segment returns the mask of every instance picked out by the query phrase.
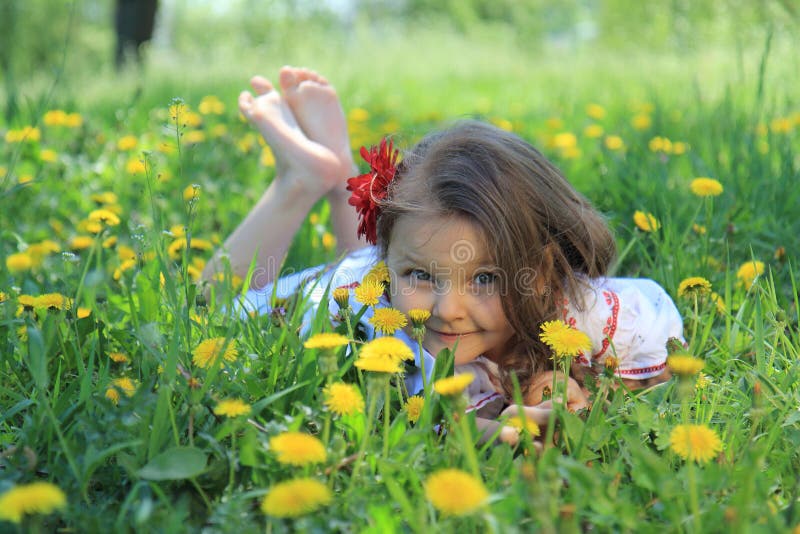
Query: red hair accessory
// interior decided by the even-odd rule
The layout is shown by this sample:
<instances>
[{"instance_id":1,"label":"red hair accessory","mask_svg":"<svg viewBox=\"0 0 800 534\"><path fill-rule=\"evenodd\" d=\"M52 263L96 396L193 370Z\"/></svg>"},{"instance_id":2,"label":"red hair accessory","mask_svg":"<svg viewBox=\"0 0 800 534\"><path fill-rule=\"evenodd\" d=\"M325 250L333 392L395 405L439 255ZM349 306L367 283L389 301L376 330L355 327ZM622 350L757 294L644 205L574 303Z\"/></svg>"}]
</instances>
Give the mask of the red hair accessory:
<instances>
[{"instance_id":1,"label":"red hair accessory","mask_svg":"<svg viewBox=\"0 0 800 534\"><path fill-rule=\"evenodd\" d=\"M359 238L364 235L367 242L375 245L377 241L376 223L379 210L379 202L387 198L389 186L396 176L398 151L393 149L392 141L387 141L384 137L378 147L373 146L368 150L363 146L360 152L362 157L370 166L369 172L348 179L347 190L353 192L348 202L357 209L360 219L357 234Z\"/></svg>"}]
</instances>

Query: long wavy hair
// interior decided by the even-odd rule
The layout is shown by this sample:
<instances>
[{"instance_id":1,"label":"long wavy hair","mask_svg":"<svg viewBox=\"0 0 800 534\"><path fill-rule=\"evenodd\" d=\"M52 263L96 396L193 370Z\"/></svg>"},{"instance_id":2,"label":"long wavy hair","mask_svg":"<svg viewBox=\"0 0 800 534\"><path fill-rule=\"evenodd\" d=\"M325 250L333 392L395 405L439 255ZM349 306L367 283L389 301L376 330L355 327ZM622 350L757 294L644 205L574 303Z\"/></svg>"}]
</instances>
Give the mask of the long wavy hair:
<instances>
[{"instance_id":1,"label":"long wavy hair","mask_svg":"<svg viewBox=\"0 0 800 534\"><path fill-rule=\"evenodd\" d=\"M386 257L395 224L403 216L456 215L468 218L482 230L492 259L499 269L503 310L515 333L513 350L496 362L500 368L502 385L509 395L512 391L512 372L516 374L524 392L533 374L552 368L549 348L538 339L541 322L560 317L566 297L581 305L579 287L586 279L605 275L616 255L615 241L604 218L564 177L559 170L537 150L517 135L478 121L461 121L442 131L429 134L403 156L396 179L392 184L377 221L377 237L382 257Z\"/></svg>"}]
</instances>

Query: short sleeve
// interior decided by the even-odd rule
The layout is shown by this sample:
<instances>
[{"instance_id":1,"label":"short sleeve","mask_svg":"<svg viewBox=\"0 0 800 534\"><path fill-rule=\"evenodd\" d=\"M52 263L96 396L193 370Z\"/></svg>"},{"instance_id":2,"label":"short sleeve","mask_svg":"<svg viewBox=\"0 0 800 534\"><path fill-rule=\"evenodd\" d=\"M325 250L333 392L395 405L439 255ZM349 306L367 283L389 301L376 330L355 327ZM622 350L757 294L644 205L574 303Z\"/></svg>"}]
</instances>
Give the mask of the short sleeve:
<instances>
[{"instance_id":1,"label":"short sleeve","mask_svg":"<svg viewBox=\"0 0 800 534\"><path fill-rule=\"evenodd\" d=\"M278 298L286 298L300 292L307 298L311 310L316 310L326 294L328 288L333 289L343 286L351 286L360 281L364 275L376 262L376 247L365 247L349 254L335 265L322 265L306 269L299 272L284 276L260 289L252 289L247 291L240 303L244 313L255 312L262 315L271 312L271 305L273 293Z\"/></svg>"},{"instance_id":2,"label":"short sleeve","mask_svg":"<svg viewBox=\"0 0 800 534\"><path fill-rule=\"evenodd\" d=\"M584 295L584 307L580 311L570 307L567 315L575 327L587 333L592 341L591 355L585 355L578 361L584 365L602 364L607 356L615 356L618 360L618 373L622 378L635 379L647 379L661 374L666 366L667 342L671 337L683 341L683 321L674 303L664 289L652 280L642 279L609 278L593 280Z\"/></svg>"}]
</instances>

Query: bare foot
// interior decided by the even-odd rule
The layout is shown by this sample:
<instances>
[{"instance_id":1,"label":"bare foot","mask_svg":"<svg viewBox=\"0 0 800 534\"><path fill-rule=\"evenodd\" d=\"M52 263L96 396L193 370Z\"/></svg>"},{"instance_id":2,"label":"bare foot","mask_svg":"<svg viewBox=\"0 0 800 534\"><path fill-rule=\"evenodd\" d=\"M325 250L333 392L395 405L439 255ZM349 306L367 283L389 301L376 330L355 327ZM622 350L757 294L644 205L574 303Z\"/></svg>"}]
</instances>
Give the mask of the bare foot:
<instances>
[{"instance_id":1,"label":"bare foot","mask_svg":"<svg viewBox=\"0 0 800 534\"><path fill-rule=\"evenodd\" d=\"M333 151L339 159L343 172L342 181L353 175L354 167L348 135L346 119L336 91L324 77L308 69L285 66L280 71L280 85L284 96L300 127L309 139L325 146Z\"/></svg>"},{"instance_id":2,"label":"bare foot","mask_svg":"<svg viewBox=\"0 0 800 534\"><path fill-rule=\"evenodd\" d=\"M273 150L276 162L276 177L289 185L301 187L303 191L321 196L325 194L341 182L341 158L329 148L306 137L287 103L267 79L257 76L250 81L256 96L247 91L241 92L238 102L241 113L256 127Z\"/></svg>"}]
</instances>

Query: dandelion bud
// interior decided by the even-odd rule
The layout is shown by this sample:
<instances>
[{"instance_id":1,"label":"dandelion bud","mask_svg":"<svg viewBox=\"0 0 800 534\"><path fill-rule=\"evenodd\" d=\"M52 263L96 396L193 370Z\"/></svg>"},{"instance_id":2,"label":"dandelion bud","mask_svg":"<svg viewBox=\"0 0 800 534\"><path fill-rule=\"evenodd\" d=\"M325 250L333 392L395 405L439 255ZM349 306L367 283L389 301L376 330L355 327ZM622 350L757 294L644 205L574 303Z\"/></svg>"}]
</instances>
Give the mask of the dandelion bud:
<instances>
[{"instance_id":1,"label":"dandelion bud","mask_svg":"<svg viewBox=\"0 0 800 534\"><path fill-rule=\"evenodd\" d=\"M345 287L338 287L333 292L333 297L335 301L339 307L342 311L349 309L349 290Z\"/></svg>"}]
</instances>

